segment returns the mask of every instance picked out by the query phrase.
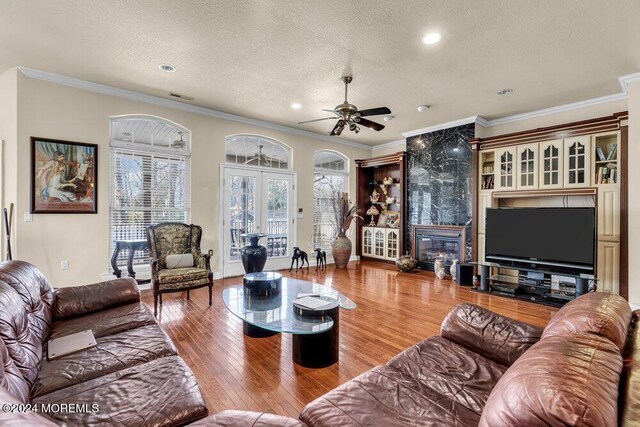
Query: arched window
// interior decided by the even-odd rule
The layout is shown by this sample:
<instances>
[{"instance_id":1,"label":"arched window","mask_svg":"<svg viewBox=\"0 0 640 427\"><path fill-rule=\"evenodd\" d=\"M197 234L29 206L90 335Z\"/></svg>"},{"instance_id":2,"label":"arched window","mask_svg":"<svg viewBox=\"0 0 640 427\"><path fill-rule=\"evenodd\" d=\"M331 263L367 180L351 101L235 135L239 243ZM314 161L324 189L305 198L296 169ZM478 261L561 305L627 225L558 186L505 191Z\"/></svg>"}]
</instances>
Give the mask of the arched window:
<instances>
[{"instance_id":1,"label":"arched window","mask_svg":"<svg viewBox=\"0 0 640 427\"><path fill-rule=\"evenodd\" d=\"M110 158L110 174L111 184L110 207L110 245L113 252L115 240L146 240L145 230L149 225L170 221L190 223L190 189L189 184L191 131L179 125L160 117L141 115L111 117ZM138 251L134 258L135 264L148 263L148 251ZM126 265L126 253L122 253L117 261L118 266Z\"/></svg>"},{"instance_id":2,"label":"arched window","mask_svg":"<svg viewBox=\"0 0 640 427\"><path fill-rule=\"evenodd\" d=\"M264 136L240 134L226 137L225 146L226 162L241 165L256 166L277 169L283 169L287 170L291 169L291 148L276 140Z\"/></svg>"},{"instance_id":3,"label":"arched window","mask_svg":"<svg viewBox=\"0 0 640 427\"><path fill-rule=\"evenodd\" d=\"M331 248L331 244L336 235L338 230L334 213L334 205L333 201L337 192L345 192L348 188L348 167L349 159L341 154L334 151L323 150L315 152L314 157L314 220L313 241L314 247L321 248L329 253Z\"/></svg>"}]
</instances>

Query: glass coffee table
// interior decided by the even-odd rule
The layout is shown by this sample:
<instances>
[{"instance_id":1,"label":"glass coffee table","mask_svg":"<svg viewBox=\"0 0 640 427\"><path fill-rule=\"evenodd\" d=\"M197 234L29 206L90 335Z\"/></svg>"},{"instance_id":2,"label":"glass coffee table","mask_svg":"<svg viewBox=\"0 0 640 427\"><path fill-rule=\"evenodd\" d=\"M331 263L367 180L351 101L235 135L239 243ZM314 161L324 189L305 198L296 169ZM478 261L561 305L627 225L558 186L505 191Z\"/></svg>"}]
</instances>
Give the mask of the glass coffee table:
<instances>
[{"instance_id":1,"label":"glass coffee table","mask_svg":"<svg viewBox=\"0 0 640 427\"><path fill-rule=\"evenodd\" d=\"M356 309L356 304L344 295L327 287L306 281L281 277L280 273L268 272L247 274L243 284L236 285L223 289L223 301L228 310L243 320L243 333L251 337L264 337L282 333L291 333L293 337L293 359L295 363L307 367L325 367L337 362L339 354L339 309ZM314 296L326 301L324 305L311 309L295 305L293 301L303 296Z\"/></svg>"}]
</instances>

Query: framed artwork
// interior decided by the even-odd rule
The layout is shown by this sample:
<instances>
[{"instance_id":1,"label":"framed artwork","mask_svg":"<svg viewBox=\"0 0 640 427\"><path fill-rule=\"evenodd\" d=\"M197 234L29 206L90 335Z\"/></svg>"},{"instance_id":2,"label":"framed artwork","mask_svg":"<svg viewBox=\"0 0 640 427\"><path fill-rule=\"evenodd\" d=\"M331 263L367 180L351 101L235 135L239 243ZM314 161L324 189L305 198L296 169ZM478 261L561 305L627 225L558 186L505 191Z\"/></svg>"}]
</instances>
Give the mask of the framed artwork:
<instances>
[{"instance_id":1,"label":"framed artwork","mask_svg":"<svg viewBox=\"0 0 640 427\"><path fill-rule=\"evenodd\" d=\"M97 213L97 144L91 144L35 137L31 137L31 213Z\"/></svg>"},{"instance_id":2,"label":"framed artwork","mask_svg":"<svg viewBox=\"0 0 640 427\"><path fill-rule=\"evenodd\" d=\"M387 215L385 214L380 214L378 219L377 226L380 227L386 227L387 223Z\"/></svg>"}]
</instances>

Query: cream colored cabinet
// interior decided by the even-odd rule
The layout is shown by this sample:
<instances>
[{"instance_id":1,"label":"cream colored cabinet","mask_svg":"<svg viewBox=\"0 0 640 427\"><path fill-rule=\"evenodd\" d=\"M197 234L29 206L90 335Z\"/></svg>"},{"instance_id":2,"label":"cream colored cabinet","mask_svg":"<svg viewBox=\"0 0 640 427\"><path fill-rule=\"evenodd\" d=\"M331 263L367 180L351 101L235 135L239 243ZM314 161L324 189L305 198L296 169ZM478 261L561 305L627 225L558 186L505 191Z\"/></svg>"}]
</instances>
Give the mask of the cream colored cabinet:
<instances>
[{"instance_id":1,"label":"cream colored cabinet","mask_svg":"<svg viewBox=\"0 0 640 427\"><path fill-rule=\"evenodd\" d=\"M493 193L490 191L480 191L478 197L478 203L479 201L478 210L478 233L485 233L486 221L486 209L492 207L493 203Z\"/></svg>"},{"instance_id":2,"label":"cream colored cabinet","mask_svg":"<svg viewBox=\"0 0 640 427\"><path fill-rule=\"evenodd\" d=\"M384 230L386 234L385 239L385 258L389 260L396 260L399 256L399 229L395 228L388 228Z\"/></svg>"},{"instance_id":3,"label":"cream colored cabinet","mask_svg":"<svg viewBox=\"0 0 640 427\"><path fill-rule=\"evenodd\" d=\"M598 211L597 215L598 219L598 240L620 241L620 191L618 186L614 184L608 185L600 185L598 189Z\"/></svg>"},{"instance_id":4,"label":"cream colored cabinet","mask_svg":"<svg viewBox=\"0 0 640 427\"><path fill-rule=\"evenodd\" d=\"M564 140L564 188L579 187L587 187L591 185L591 176L590 169L591 157L590 136L581 136L579 137L569 138Z\"/></svg>"},{"instance_id":5,"label":"cream colored cabinet","mask_svg":"<svg viewBox=\"0 0 640 427\"><path fill-rule=\"evenodd\" d=\"M546 189L563 188L563 159L564 155L563 140L553 140L539 143L539 189Z\"/></svg>"},{"instance_id":6,"label":"cream colored cabinet","mask_svg":"<svg viewBox=\"0 0 640 427\"><path fill-rule=\"evenodd\" d=\"M616 293L619 293L619 261L620 257L619 253L620 249L620 244L617 242L599 241L598 244L597 271L597 276L598 280L597 285L597 290Z\"/></svg>"},{"instance_id":7,"label":"cream colored cabinet","mask_svg":"<svg viewBox=\"0 0 640 427\"><path fill-rule=\"evenodd\" d=\"M362 227L362 255L367 256L371 256L373 253L373 229L370 227Z\"/></svg>"},{"instance_id":8,"label":"cream colored cabinet","mask_svg":"<svg viewBox=\"0 0 640 427\"><path fill-rule=\"evenodd\" d=\"M538 189L538 144L517 145L516 155L516 188L520 190L529 189Z\"/></svg>"},{"instance_id":9,"label":"cream colored cabinet","mask_svg":"<svg viewBox=\"0 0 640 427\"><path fill-rule=\"evenodd\" d=\"M367 226L362 228L362 255L382 259L395 260L400 256L399 247L400 237L400 230L397 228L388 228Z\"/></svg>"},{"instance_id":10,"label":"cream colored cabinet","mask_svg":"<svg viewBox=\"0 0 640 427\"><path fill-rule=\"evenodd\" d=\"M516 157L517 151L516 147L506 147L495 150L495 161L496 166L494 170L495 178L495 190L512 190L516 188Z\"/></svg>"}]
</instances>

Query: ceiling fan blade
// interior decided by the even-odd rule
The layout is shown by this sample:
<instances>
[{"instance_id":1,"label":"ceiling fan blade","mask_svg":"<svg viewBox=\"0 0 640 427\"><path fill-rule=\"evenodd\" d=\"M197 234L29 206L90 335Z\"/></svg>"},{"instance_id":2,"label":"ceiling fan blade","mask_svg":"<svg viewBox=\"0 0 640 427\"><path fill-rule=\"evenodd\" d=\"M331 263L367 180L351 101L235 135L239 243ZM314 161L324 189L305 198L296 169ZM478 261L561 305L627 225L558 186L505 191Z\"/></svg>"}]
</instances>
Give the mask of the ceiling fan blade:
<instances>
[{"instance_id":1,"label":"ceiling fan blade","mask_svg":"<svg viewBox=\"0 0 640 427\"><path fill-rule=\"evenodd\" d=\"M379 131L384 130L385 126L375 122L368 120L369 119L360 118L356 123L360 124L373 130Z\"/></svg>"},{"instance_id":2,"label":"ceiling fan blade","mask_svg":"<svg viewBox=\"0 0 640 427\"><path fill-rule=\"evenodd\" d=\"M339 120L334 127L330 133L331 136L335 136L340 134L342 132L338 133L338 129L344 128L344 122L341 120Z\"/></svg>"},{"instance_id":3,"label":"ceiling fan blade","mask_svg":"<svg viewBox=\"0 0 640 427\"><path fill-rule=\"evenodd\" d=\"M340 116L340 113L334 110L330 109L322 109L322 111L333 113L337 115L338 116Z\"/></svg>"},{"instance_id":4,"label":"ceiling fan blade","mask_svg":"<svg viewBox=\"0 0 640 427\"><path fill-rule=\"evenodd\" d=\"M364 110L360 110L359 113L361 117L368 116L387 114L391 114L391 110L389 108L385 107L380 107L376 108L373 108Z\"/></svg>"},{"instance_id":5,"label":"ceiling fan blade","mask_svg":"<svg viewBox=\"0 0 640 427\"><path fill-rule=\"evenodd\" d=\"M336 119L338 117L325 117L327 118L323 118L310 120L299 122L298 123L298 124L302 124L314 122L326 120L332 119Z\"/></svg>"}]
</instances>

